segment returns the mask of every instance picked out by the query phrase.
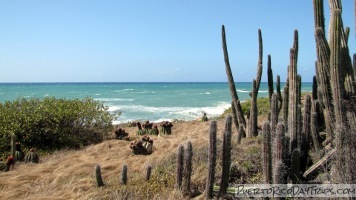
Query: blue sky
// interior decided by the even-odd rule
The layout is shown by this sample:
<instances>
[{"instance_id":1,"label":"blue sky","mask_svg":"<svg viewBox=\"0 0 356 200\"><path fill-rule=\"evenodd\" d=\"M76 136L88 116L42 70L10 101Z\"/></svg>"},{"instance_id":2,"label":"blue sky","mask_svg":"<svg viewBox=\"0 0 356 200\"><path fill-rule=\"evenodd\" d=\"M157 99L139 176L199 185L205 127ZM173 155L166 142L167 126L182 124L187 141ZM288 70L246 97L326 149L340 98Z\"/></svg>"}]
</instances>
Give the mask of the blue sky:
<instances>
[{"instance_id":1,"label":"blue sky","mask_svg":"<svg viewBox=\"0 0 356 200\"><path fill-rule=\"evenodd\" d=\"M258 28L262 30L264 48L262 81L266 81L267 55L271 55L274 76L281 75L281 81L285 81L289 59L289 51L293 42L293 33L296 28L299 32L299 50L298 71L304 81L310 82L314 73L314 63L316 58L314 34L312 1L282 0L265 1L255 0L226 0L222 1L200 0L157 0L147 1L129 0L125 1L113 0L52 0L10 1L0 0L0 82L123 82L200 81L227 81L221 41L221 26L225 24L231 66L235 80L249 82L255 78L258 54ZM349 43L350 52L355 53L356 46L355 37L354 0L343 0L343 15L344 25L351 28ZM325 1L326 24L328 25L329 12L327 2Z\"/></svg>"}]
</instances>

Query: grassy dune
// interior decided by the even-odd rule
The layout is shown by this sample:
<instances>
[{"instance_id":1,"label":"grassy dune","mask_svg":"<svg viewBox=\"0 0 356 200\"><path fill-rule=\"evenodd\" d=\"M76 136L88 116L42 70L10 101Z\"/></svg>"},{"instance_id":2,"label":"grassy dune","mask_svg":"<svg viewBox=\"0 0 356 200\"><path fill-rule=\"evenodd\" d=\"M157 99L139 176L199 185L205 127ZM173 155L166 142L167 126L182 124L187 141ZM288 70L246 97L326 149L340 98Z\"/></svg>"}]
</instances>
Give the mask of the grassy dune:
<instances>
[{"instance_id":1,"label":"grassy dune","mask_svg":"<svg viewBox=\"0 0 356 200\"><path fill-rule=\"evenodd\" d=\"M106 140L102 143L86 147L80 150L62 150L46 156L40 156L40 164L31 164L17 163L13 169L6 173L0 173L0 196L4 199L180 199L184 197L179 192L174 190L176 163L176 153L178 146L190 140L193 145L193 162L192 191L197 199L204 190L207 173L207 154L209 127L210 122L191 121L173 123L172 135L152 136L154 143L154 153L148 156L140 155L132 155L130 147L130 142L112 139ZM236 144L236 130L233 126L233 142L232 161L239 164L241 174L236 175L234 182L259 182L261 177L261 168L258 163L260 158L260 138L254 138L249 141L244 139L241 146ZM100 164L105 187L98 188L95 181L94 168L96 164ZM128 185L120 185L119 181L122 167L125 163L128 167ZM152 165L152 175L149 181L145 183L146 165ZM218 119L218 138L222 138L224 119ZM131 136L135 136L136 127L124 127ZM217 183L219 183L220 165L218 160ZM218 143L218 152L221 151L221 139Z\"/></svg>"}]
</instances>

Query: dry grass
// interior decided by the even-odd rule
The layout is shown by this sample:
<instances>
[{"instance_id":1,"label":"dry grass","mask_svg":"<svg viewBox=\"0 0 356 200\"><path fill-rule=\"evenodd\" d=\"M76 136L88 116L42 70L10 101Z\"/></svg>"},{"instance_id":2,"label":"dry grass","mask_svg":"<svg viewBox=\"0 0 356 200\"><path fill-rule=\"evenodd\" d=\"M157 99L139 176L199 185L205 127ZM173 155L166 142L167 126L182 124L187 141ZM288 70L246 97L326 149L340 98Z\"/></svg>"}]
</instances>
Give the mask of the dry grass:
<instances>
[{"instance_id":1,"label":"dry grass","mask_svg":"<svg viewBox=\"0 0 356 200\"><path fill-rule=\"evenodd\" d=\"M185 144L189 140L192 142L194 151L193 162L192 188L198 193L204 190L205 182L207 171L207 152L209 128L210 122L189 121L175 123L172 129L172 135L156 136L152 136L154 143L154 150L153 154L147 156L139 155L132 155L130 147L130 142L118 140L107 140L100 144L89 146L79 150L62 150L49 155L41 157L39 164L29 164L17 163L13 169L6 173L0 173L0 195L2 199L106 199L182 199L181 193L174 190L175 173L175 156L177 148L181 143ZM100 164L105 187L99 188L96 185L94 173L94 168L96 164ZM122 167L125 163L128 167L128 184L125 186L119 184L119 180ZM145 179L146 167L149 163L153 167L150 181L144 182ZM224 125L224 120L218 120L218 137L221 138ZM135 135L136 127L124 127L131 135ZM245 150L240 147L236 147L236 155ZM236 157L233 161L238 163L246 160ZM258 143L252 141L252 147ZM233 133L236 133L234 126Z\"/></svg>"}]
</instances>

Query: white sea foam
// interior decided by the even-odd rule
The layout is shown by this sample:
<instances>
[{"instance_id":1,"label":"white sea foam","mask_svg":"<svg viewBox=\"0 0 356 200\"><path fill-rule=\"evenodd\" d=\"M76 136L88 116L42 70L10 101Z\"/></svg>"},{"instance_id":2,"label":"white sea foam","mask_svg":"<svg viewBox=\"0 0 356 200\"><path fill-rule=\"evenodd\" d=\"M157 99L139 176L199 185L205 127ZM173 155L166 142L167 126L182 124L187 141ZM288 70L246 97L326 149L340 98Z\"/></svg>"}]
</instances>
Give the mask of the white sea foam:
<instances>
[{"instance_id":1,"label":"white sea foam","mask_svg":"<svg viewBox=\"0 0 356 200\"><path fill-rule=\"evenodd\" d=\"M109 106L108 112L113 112L118 111L122 112L122 116L120 117L118 121L112 123L119 123L117 122L123 123L129 121L131 121L127 119L135 118L135 120L149 120L154 122L167 121L171 121L172 119L187 120L193 120L201 117L205 112L208 117L215 117L221 115L226 109L230 107L230 104L225 102L219 102L216 106L206 107L158 107L138 105L121 105Z\"/></svg>"},{"instance_id":2,"label":"white sea foam","mask_svg":"<svg viewBox=\"0 0 356 200\"><path fill-rule=\"evenodd\" d=\"M127 88L127 89L118 90L114 90L114 92L118 93L122 92L133 91L134 89Z\"/></svg>"},{"instance_id":3,"label":"white sea foam","mask_svg":"<svg viewBox=\"0 0 356 200\"><path fill-rule=\"evenodd\" d=\"M131 101L129 102L134 101L135 101L135 99L131 99L119 98L95 98L95 100L100 101L108 102L115 101Z\"/></svg>"},{"instance_id":4,"label":"white sea foam","mask_svg":"<svg viewBox=\"0 0 356 200\"><path fill-rule=\"evenodd\" d=\"M238 89L237 92L246 93L251 92L247 90L242 90Z\"/></svg>"},{"instance_id":5,"label":"white sea foam","mask_svg":"<svg viewBox=\"0 0 356 200\"><path fill-rule=\"evenodd\" d=\"M242 93L247 93L252 92L250 90L238 89L235 91ZM259 93L266 93L269 91L267 90L259 90Z\"/></svg>"},{"instance_id":6,"label":"white sea foam","mask_svg":"<svg viewBox=\"0 0 356 200\"><path fill-rule=\"evenodd\" d=\"M206 93L200 93L198 94L203 94L210 95L212 93L208 92L204 92Z\"/></svg>"}]
</instances>

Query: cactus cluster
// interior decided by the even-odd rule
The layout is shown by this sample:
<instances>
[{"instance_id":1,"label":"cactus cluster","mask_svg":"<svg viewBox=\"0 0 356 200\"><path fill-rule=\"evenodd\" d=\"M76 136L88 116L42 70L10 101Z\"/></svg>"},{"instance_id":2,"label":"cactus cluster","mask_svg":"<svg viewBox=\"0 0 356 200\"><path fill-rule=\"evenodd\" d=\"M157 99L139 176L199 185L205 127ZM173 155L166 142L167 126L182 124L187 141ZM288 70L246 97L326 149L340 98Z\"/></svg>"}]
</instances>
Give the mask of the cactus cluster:
<instances>
[{"instance_id":1,"label":"cactus cluster","mask_svg":"<svg viewBox=\"0 0 356 200\"><path fill-rule=\"evenodd\" d=\"M131 148L133 153L136 155L138 154L147 155L151 154L153 151L153 140L148 136L146 135L142 137L141 140L136 140L130 143L130 148Z\"/></svg>"},{"instance_id":2,"label":"cactus cluster","mask_svg":"<svg viewBox=\"0 0 356 200\"><path fill-rule=\"evenodd\" d=\"M161 121L160 127L161 125L161 132L164 134L169 134L167 135L171 134L172 130L171 130L173 126L174 125L170 122L166 121L162 122Z\"/></svg>"},{"instance_id":3,"label":"cactus cluster","mask_svg":"<svg viewBox=\"0 0 356 200\"><path fill-rule=\"evenodd\" d=\"M336 148L336 155L334 161L334 173L332 173L333 180L337 183L349 183L356 179L350 180L349 177L355 177L356 172L350 172L345 166L351 166L356 164L351 155L352 155L355 148L354 125L356 121L355 104L355 90L356 86L355 77L355 68L352 64L347 42L348 42L349 28L344 28L343 21L341 15L342 10L341 1L337 0L329 0L330 13L329 30L328 39L326 39L324 19L323 0L313 0L314 12L315 37L317 53L316 70L317 96L323 112L323 117L325 124L325 129L327 137L323 144ZM320 149L318 142L318 137L315 133L315 128L311 127L314 146L315 149ZM312 113L312 121L315 116L316 113ZM339 145L344 147L339 149Z\"/></svg>"},{"instance_id":4,"label":"cactus cluster","mask_svg":"<svg viewBox=\"0 0 356 200\"><path fill-rule=\"evenodd\" d=\"M231 131L232 121L232 117L231 115L227 115L225 121L225 128L223 138L222 158L222 170L220 186L218 193L218 197L225 195L228 187L228 183L230 175L231 153Z\"/></svg>"},{"instance_id":5,"label":"cactus cluster","mask_svg":"<svg viewBox=\"0 0 356 200\"><path fill-rule=\"evenodd\" d=\"M226 194L228 186L230 174L231 156L231 139L232 119L232 115L227 115L225 121L225 128L223 136L222 159L222 171L220 185L217 195L218 198L222 197ZM214 194L213 190L215 179L215 173L217 154L216 156L217 151L217 147L216 143L217 138L216 134L217 130L217 121L212 121L210 125L209 143L208 154L208 178L206 184L206 188L205 195L207 199L212 199Z\"/></svg>"},{"instance_id":6,"label":"cactus cluster","mask_svg":"<svg viewBox=\"0 0 356 200\"><path fill-rule=\"evenodd\" d=\"M15 164L15 160L13 156L11 155L10 154L7 158L6 162L0 162L0 171L7 172L10 170L11 166L13 166Z\"/></svg>"}]
</instances>

